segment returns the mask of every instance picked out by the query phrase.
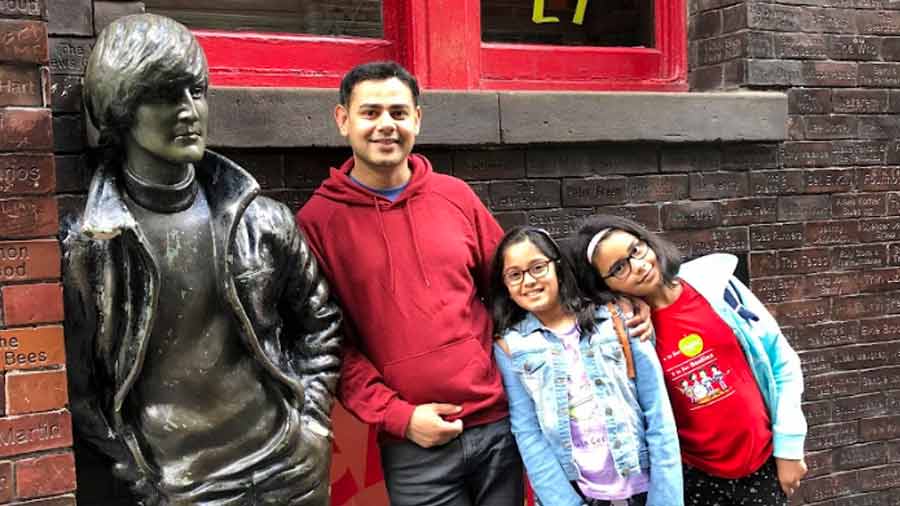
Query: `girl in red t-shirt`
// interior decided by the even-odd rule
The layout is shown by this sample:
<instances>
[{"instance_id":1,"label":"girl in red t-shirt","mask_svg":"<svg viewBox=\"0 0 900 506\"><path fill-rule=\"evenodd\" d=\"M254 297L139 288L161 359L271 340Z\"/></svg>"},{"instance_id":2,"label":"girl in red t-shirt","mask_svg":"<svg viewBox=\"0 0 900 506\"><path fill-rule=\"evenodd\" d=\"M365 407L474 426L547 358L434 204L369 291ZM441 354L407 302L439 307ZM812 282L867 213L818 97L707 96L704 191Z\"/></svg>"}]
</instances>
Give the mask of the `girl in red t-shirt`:
<instances>
[{"instance_id":1,"label":"girl in red t-shirt","mask_svg":"<svg viewBox=\"0 0 900 506\"><path fill-rule=\"evenodd\" d=\"M681 257L675 246L628 219L604 214L586 220L570 251L587 294L611 291L644 299L651 307L656 336L656 349L675 416L685 469L685 504L699 506L736 504L786 506L807 470L802 451L807 426L800 407L802 380L799 360L762 304L733 275L736 257L720 254L701 258L681 266Z\"/></svg>"}]
</instances>

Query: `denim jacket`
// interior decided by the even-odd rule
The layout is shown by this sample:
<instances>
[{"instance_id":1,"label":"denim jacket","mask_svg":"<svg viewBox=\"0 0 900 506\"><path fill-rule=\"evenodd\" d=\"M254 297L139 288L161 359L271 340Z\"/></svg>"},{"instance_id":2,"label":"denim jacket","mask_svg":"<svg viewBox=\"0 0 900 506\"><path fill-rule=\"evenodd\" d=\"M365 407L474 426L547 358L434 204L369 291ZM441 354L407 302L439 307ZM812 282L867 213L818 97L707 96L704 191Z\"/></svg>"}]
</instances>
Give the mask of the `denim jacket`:
<instances>
[{"instance_id":1,"label":"denim jacket","mask_svg":"<svg viewBox=\"0 0 900 506\"><path fill-rule=\"evenodd\" d=\"M767 406L772 421L774 457L797 460L803 458L807 425L801 406L803 380L800 360L782 333L777 323L764 306L733 274L737 263L737 258L728 254L711 254L683 264L678 276L686 281L705 298L716 312L733 330L741 345ZM733 290L740 305L733 308L725 299L726 289ZM745 309L751 313L749 318L739 314Z\"/></svg>"},{"instance_id":2,"label":"denim jacket","mask_svg":"<svg viewBox=\"0 0 900 506\"><path fill-rule=\"evenodd\" d=\"M622 477L648 468L651 476L647 506L683 506L681 459L673 414L663 382L661 369L652 343L631 339L636 380L628 379L624 354L606 307L597 311L597 326L592 334L581 338L580 348L589 380L596 385L595 392L605 410L604 421L615 467ZM562 342L531 313L526 318L505 332L503 337L509 349L509 354L495 343L495 355L509 400L511 425L532 486L541 504L545 506L579 506L585 503L570 483L579 477L572 455L572 442L567 391L567 373Z\"/></svg>"}]
</instances>

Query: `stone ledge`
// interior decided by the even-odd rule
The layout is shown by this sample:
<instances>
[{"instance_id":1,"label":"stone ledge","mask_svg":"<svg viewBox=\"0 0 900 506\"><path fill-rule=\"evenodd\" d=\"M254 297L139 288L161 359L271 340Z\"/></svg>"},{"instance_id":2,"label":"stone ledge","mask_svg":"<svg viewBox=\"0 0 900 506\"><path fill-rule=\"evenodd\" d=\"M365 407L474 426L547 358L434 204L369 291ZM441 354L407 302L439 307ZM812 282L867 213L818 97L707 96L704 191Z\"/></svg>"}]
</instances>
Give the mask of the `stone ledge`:
<instances>
[{"instance_id":1,"label":"stone ledge","mask_svg":"<svg viewBox=\"0 0 900 506\"><path fill-rule=\"evenodd\" d=\"M434 91L422 96L423 126L417 145L486 145L585 142L638 141L677 143L727 141L780 141L786 137L787 99L785 94L773 92L681 93L606 92L602 93L556 92L466 92ZM210 92L210 145L219 147L250 148L341 147L347 145L334 126L332 112L338 97L334 89L214 87Z\"/></svg>"}]
</instances>

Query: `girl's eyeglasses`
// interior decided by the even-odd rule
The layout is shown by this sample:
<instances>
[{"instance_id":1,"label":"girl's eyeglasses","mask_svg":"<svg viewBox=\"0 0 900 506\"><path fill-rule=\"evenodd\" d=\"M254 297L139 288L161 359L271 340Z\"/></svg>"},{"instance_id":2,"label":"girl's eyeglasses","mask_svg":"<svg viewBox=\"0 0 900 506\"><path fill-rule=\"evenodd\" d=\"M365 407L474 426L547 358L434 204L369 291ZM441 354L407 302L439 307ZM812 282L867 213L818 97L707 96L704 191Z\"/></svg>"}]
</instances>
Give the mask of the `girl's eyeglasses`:
<instances>
[{"instance_id":1,"label":"girl's eyeglasses","mask_svg":"<svg viewBox=\"0 0 900 506\"><path fill-rule=\"evenodd\" d=\"M620 280L626 279L631 273L633 259L643 259L647 255L649 248L646 242L638 240L631 245L627 257L619 260L611 267L608 275L601 275L601 279L605 280L614 277Z\"/></svg>"},{"instance_id":2,"label":"girl's eyeglasses","mask_svg":"<svg viewBox=\"0 0 900 506\"><path fill-rule=\"evenodd\" d=\"M520 270L509 270L503 274L503 282L509 287L514 287L519 285L524 281L525 273L530 274L532 278L537 279L545 277L549 272L551 263L556 260L543 260L535 263L528 267L528 269L524 271Z\"/></svg>"}]
</instances>

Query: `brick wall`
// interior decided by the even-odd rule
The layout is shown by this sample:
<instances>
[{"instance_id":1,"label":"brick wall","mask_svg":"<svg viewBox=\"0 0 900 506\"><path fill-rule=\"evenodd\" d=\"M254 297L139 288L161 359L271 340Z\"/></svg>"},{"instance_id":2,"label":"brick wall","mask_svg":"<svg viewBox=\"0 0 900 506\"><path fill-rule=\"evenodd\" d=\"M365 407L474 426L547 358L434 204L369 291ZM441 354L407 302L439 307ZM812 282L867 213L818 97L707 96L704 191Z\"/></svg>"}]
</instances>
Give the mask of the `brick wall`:
<instances>
[{"instance_id":1,"label":"brick wall","mask_svg":"<svg viewBox=\"0 0 900 506\"><path fill-rule=\"evenodd\" d=\"M424 149L439 169L467 180L505 226L521 223L540 225L561 236L574 231L581 216L600 211L624 213L671 237L690 257L717 250L737 253L756 293L767 302L802 355L807 380L805 405L811 428L808 445L811 473L795 503L822 506L884 506L900 504L900 222L900 148L894 139L900 128L900 63L889 63L900 58L900 11L890 10L892 0L786 0L782 3L697 0L690 4L691 81L695 90L751 88L786 90L790 99L790 140L781 144L717 143L688 145L636 143L547 145L534 147L432 147ZM111 18L140 9L140 2L49 0L49 54L10 66L4 62L24 55L0 45L0 122L15 117L16 129L34 131L28 153L55 153L57 204L62 213L82 204L87 178L80 107L80 79L93 36ZM42 322L38 325L3 322L7 327L28 329L17 342L46 343L53 337L45 322L59 321L50 304L39 304L45 315L20 302L58 299L58 250L54 241L32 242L22 251L17 234L50 239L56 226L51 189L54 160L45 155L26 165L30 171L9 187L7 173L0 173L0 212L15 212L19 219L0 221L0 240L17 244L0 249L0 278L3 313ZM267 194L298 208L327 174L327 166L341 162L349 153L346 149L222 150L255 174ZM106 463L76 443L82 505L132 504L121 484L110 481ZM52 450L39 452L36 460L0 456L0 504L4 477L18 471L26 482L36 469L58 469L71 454ZM42 27L39 0L0 0L0 16L36 21ZM19 385L51 385L59 371L30 370L6 374L3 394ZM52 386L43 401L23 406L22 395L8 395L2 404L9 414L66 402ZM41 63L52 69L53 142L50 136ZM28 75L40 90L2 85L9 72ZM0 159L23 145L0 137ZM0 450L7 431L8 417L0 419ZM43 373L46 381L33 382L24 374ZM22 282L21 256L26 256L27 283ZM37 427L52 426L41 413ZM42 344L50 357L52 345ZM68 430L63 421L55 431Z\"/></svg>"},{"instance_id":2,"label":"brick wall","mask_svg":"<svg viewBox=\"0 0 900 506\"><path fill-rule=\"evenodd\" d=\"M0 356L0 503L58 506L74 505L75 475L71 420L66 407L68 402L62 322L63 314L60 275L60 254L57 239L57 203L53 196L56 185L50 98L47 15L44 1L36 0L0 1L0 178Z\"/></svg>"},{"instance_id":3,"label":"brick wall","mask_svg":"<svg viewBox=\"0 0 900 506\"><path fill-rule=\"evenodd\" d=\"M900 10L900 4L886 0L807 0L777 2L698 0L691 3L691 83L697 89L744 87L785 89L789 97L789 140L781 146L782 169L754 174L753 191L778 199L779 226L751 229L751 272L754 290L776 311L801 355L806 376L805 408L811 427L807 445L811 475L802 488L804 503L831 506L900 504L900 308L900 193L900 158L897 139L900 126Z\"/></svg>"}]
</instances>

